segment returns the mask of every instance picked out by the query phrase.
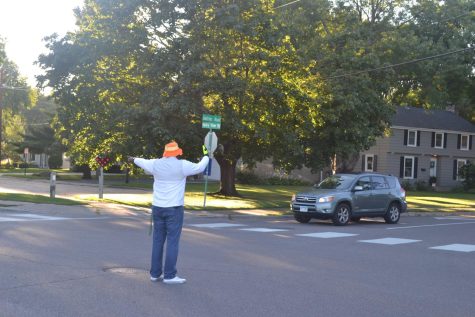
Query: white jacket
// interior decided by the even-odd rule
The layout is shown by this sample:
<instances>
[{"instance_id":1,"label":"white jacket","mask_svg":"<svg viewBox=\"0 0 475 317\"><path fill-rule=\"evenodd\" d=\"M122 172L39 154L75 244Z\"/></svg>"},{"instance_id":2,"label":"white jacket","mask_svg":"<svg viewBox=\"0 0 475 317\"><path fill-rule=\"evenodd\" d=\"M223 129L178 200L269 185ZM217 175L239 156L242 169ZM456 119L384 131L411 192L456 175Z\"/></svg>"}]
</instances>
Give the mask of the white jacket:
<instances>
[{"instance_id":1,"label":"white jacket","mask_svg":"<svg viewBox=\"0 0 475 317\"><path fill-rule=\"evenodd\" d=\"M154 176L153 193L153 198L152 205L159 207L167 207L184 206L184 196L187 176L198 174L204 171L208 164L209 160L209 156L204 156L199 163L195 163L185 160L180 160L175 157L165 157L158 159L151 159L135 158L133 163L145 170L145 172Z\"/></svg>"}]
</instances>

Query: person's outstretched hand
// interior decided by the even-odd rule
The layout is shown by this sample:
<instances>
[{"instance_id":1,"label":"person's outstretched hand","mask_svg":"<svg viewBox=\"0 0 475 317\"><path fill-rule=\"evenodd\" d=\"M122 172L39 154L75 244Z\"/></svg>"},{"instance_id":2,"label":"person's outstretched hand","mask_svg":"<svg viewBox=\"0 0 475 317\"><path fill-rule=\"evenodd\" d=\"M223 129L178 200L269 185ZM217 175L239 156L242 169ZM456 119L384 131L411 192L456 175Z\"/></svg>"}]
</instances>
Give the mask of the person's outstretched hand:
<instances>
[{"instance_id":1,"label":"person's outstretched hand","mask_svg":"<svg viewBox=\"0 0 475 317\"><path fill-rule=\"evenodd\" d=\"M207 156L209 155L208 152L208 151L205 145L202 146L203 152L203 153L206 157Z\"/></svg>"}]
</instances>

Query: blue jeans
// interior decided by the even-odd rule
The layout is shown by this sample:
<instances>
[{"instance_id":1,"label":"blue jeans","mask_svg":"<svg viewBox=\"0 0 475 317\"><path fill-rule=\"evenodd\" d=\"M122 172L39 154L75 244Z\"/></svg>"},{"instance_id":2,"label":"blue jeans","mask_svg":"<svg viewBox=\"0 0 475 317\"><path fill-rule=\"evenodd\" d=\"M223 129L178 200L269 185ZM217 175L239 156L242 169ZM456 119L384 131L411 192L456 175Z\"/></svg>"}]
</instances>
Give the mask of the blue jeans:
<instances>
[{"instance_id":1,"label":"blue jeans","mask_svg":"<svg viewBox=\"0 0 475 317\"><path fill-rule=\"evenodd\" d=\"M152 206L153 228L153 241L150 276L158 278L164 272L164 279L171 279L175 277L177 272L176 266L179 248L179 242L181 234L184 214L184 206L168 207L160 207ZM166 249L166 253L164 271L163 270L163 254L165 241L167 242Z\"/></svg>"}]
</instances>

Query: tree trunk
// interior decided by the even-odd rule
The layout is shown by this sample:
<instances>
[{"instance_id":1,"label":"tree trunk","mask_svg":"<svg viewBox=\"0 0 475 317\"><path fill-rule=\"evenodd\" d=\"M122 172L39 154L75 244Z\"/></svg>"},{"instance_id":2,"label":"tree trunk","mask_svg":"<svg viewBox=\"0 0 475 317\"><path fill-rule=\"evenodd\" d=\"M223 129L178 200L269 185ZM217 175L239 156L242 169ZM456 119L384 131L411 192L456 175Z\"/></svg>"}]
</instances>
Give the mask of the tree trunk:
<instances>
[{"instance_id":1,"label":"tree trunk","mask_svg":"<svg viewBox=\"0 0 475 317\"><path fill-rule=\"evenodd\" d=\"M128 184L129 182L129 173L130 171L128 167L126 168L125 183Z\"/></svg>"},{"instance_id":2,"label":"tree trunk","mask_svg":"<svg viewBox=\"0 0 475 317\"><path fill-rule=\"evenodd\" d=\"M332 174L335 174L337 171L337 156L335 153L331 160L331 164Z\"/></svg>"},{"instance_id":3,"label":"tree trunk","mask_svg":"<svg viewBox=\"0 0 475 317\"><path fill-rule=\"evenodd\" d=\"M221 178L219 194L226 196L240 196L237 191L235 187L235 180L236 166L237 162L236 160L232 160L221 158L217 159L220 166Z\"/></svg>"}]
</instances>

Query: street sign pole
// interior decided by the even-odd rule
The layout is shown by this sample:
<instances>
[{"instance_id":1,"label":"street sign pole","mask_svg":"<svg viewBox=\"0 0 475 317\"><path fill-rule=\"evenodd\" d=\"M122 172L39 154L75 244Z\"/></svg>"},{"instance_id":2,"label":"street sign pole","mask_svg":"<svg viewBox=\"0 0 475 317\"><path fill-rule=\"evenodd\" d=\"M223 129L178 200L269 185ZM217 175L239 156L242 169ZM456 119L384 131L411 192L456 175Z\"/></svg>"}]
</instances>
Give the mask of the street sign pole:
<instances>
[{"instance_id":1,"label":"street sign pole","mask_svg":"<svg viewBox=\"0 0 475 317\"><path fill-rule=\"evenodd\" d=\"M217 138L213 132L213 129L218 130L221 128L221 116L215 115L203 114L202 121L202 128L209 129L208 138L208 145L207 149L209 154L210 161L213 157L213 153L215 149L213 146L213 141L217 142ZM203 207L206 207L206 199L208 183L208 176L212 172L209 170L205 175L205 179L204 200ZM209 163L207 169L212 169ZM205 147L206 145L206 136L205 138Z\"/></svg>"},{"instance_id":2,"label":"street sign pole","mask_svg":"<svg viewBox=\"0 0 475 317\"><path fill-rule=\"evenodd\" d=\"M98 171L99 173L99 199L103 199L103 195L104 181L103 168L101 165Z\"/></svg>"},{"instance_id":3,"label":"street sign pole","mask_svg":"<svg viewBox=\"0 0 475 317\"><path fill-rule=\"evenodd\" d=\"M208 183L208 174L210 174L210 171L208 171L205 176L205 183L204 196L204 200L203 207L206 207L206 199ZM211 149L212 141L212 137L209 137L209 145L208 149ZM208 153L210 161L212 158L212 154L210 153ZM209 131L209 133L211 133L213 132L211 128ZM210 168L209 162L208 164L208 168Z\"/></svg>"}]
</instances>

